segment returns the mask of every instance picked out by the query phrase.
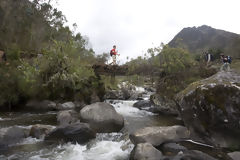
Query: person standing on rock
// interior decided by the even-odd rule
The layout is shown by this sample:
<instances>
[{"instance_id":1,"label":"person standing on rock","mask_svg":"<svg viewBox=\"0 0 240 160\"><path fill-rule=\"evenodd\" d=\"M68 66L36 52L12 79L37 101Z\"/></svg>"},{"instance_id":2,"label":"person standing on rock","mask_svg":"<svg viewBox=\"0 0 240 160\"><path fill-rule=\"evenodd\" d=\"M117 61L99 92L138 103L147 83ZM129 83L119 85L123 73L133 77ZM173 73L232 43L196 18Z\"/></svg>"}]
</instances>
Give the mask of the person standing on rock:
<instances>
[{"instance_id":1,"label":"person standing on rock","mask_svg":"<svg viewBox=\"0 0 240 160\"><path fill-rule=\"evenodd\" d=\"M230 56L226 56L222 54L220 56L223 63L223 64L220 69L221 71L225 70L223 71L229 71L230 70L230 66L229 66L231 62L231 60Z\"/></svg>"},{"instance_id":2,"label":"person standing on rock","mask_svg":"<svg viewBox=\"0 0 240 160\"><path fill-rule=\"evenodd\" d=\"M112 56L113 62L109 64L111 65L116 65L116 57L117 55L120 56L120 54L116 54L119 52L116 50L116 45L114 45L112 51L111 49L110 53L111 58Z\"/></svg>"}]
</instances>

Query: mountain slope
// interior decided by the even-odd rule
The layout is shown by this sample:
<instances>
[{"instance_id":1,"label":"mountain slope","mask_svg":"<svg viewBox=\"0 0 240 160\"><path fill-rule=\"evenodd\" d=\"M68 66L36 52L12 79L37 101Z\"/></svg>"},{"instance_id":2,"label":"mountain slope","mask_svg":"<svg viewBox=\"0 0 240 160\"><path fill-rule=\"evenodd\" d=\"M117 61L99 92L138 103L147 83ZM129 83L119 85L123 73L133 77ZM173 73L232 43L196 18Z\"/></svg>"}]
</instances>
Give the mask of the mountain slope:
<instances>
[{"instance_id":1,"label":"mountain slope","mask_svg":"<svg viewBox=\"0 0 240 160\"><path fill-rule=\"evenodd\" d=\"M182 29L169 43L170 48L171 47L179 47L188 49L190 52L195 53L201 53L209 49L219 49L223 51L225 55L231 55L231 56L240 58L240 35L222 30L216 29L213 28L209 26L203 25L204 26L196 27L190 27Z\"/></svg>"}]
</instances>

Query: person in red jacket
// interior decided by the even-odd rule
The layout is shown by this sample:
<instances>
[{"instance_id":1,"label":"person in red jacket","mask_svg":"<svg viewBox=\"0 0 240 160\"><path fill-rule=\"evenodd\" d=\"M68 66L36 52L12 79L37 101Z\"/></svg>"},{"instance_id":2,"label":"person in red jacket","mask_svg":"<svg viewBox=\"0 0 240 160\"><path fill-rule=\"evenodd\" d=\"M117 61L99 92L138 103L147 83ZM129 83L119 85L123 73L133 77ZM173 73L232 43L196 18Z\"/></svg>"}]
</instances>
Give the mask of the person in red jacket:
<instances>
[{"instance_id":1,"label":"person in red jacket","mask_svg":"<svg viewBox=\"0 0 240 160\"><path fill-rule=\"evenodd\" d=\"M113 62L109 64L117 65L116 64L116 57L117 55L120 56L120 54L116 54L119 52L116 50L116 45L114 45L112 50L110 52L111 57L112 55Z\"/></svg>"}]
</instances>

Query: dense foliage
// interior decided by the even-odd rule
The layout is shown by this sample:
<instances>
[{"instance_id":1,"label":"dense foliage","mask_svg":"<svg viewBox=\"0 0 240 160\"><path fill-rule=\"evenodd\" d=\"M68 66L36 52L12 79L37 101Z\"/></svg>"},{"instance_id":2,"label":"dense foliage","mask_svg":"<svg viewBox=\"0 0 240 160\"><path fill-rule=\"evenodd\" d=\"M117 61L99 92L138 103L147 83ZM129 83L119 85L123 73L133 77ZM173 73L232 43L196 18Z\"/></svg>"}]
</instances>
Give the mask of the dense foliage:
<instances>
[{"instance_id":1,"label":"dense foliage","mask_svg":"<svg viewBox=\"0 0 240 160\"><path fill-rule=\"evenodd\" d=\"M139 75L146 76L153 81L154 78L157 83L157 92L161 95L169 98L173 98L176 93L177 93L189 85L189 84L202 78L205 78L215 73L217 70L210 68L206 67L206 63L203 56L200 56L198 60L195 55L188 52L188 50L182 48L172 48L167 45L162 44L158 47L148 49L148 53L143 57L145 58L139 57L129 62L128 63L130 70L130 74L136 73ZM218 54L219 52L213 50L209 50L209 52Z\"/></svg>"},{"instance_id":2,"label":"dense foliage","mask_svg":"<svg viewBox=\"0 0 240 160\"><path fill-rule=\"evenodd\" d=\"M153 48L148 49L148 53L146 53L143 59L140 55L137 59L131 60L131 61L126 64L128 64L130 69L130 73L138 73L144 75L146 75L163 72L166 74L173 74L181 72L183 72L188 68L193 65L195 65L196 62L192 56L188 51L181 48L172 48L167 45L165 45L161 44L161 46ZM146 55L151 55L149 56Z\"/></svg>"},{"instance_id":3,"label":"dense foliage","mask_svg":"<svg viewBox=\"0 0 240 160\"><path fill-rule=\"evenodd\" d=\"M10 105L17 104L31 98L60 100L65 99L90 101L91 94L103 95L104 89L98 77L96 77L91 68L92 63L104 63L108 58L106 54L101 56L96 56L93 50L87 47L89 42L83 38L80 33L75 34L65 25L66 19L64 15L51 5L51 1L47 0L36 0L32 1L28 0L0 0L0 49L5 51L7 55L7 63L0 63L0 105Z\"/></svg>"}]
</instances>

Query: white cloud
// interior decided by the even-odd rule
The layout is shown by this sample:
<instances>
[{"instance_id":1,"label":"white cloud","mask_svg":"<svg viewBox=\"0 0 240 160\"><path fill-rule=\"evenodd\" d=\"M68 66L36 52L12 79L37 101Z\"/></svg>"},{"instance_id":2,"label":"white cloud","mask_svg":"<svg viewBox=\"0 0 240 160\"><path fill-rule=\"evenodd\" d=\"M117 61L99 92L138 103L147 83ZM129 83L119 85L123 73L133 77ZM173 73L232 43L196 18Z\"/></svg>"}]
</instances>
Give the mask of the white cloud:
<instances>
[{"instance_id":1,"label":"white cloud","mask_svg":"<svg viewBox=\"0 0 240 160\"><path fill-rule=\"evenodd\" d=\"M101 54L103 52L109 52L113 44L116 44L121 55L121 59L125 59L127 56L131 57L135 57L142 54L146 49L160 44L161 42L168 43L182 28L186 27L199 26L205 24L220 29L222 29L237 33L240 33L240 22L238 19L240 14L240 10L238 8L240 5L240 1L236 0L203 0L199 1L195 0L58 0L59 2L58 8L66 15L70 25L76 22L78 26L78 30L83 35L87 35L89 38L93 48L97 54Z\"/></svg>"}]
</instances>

